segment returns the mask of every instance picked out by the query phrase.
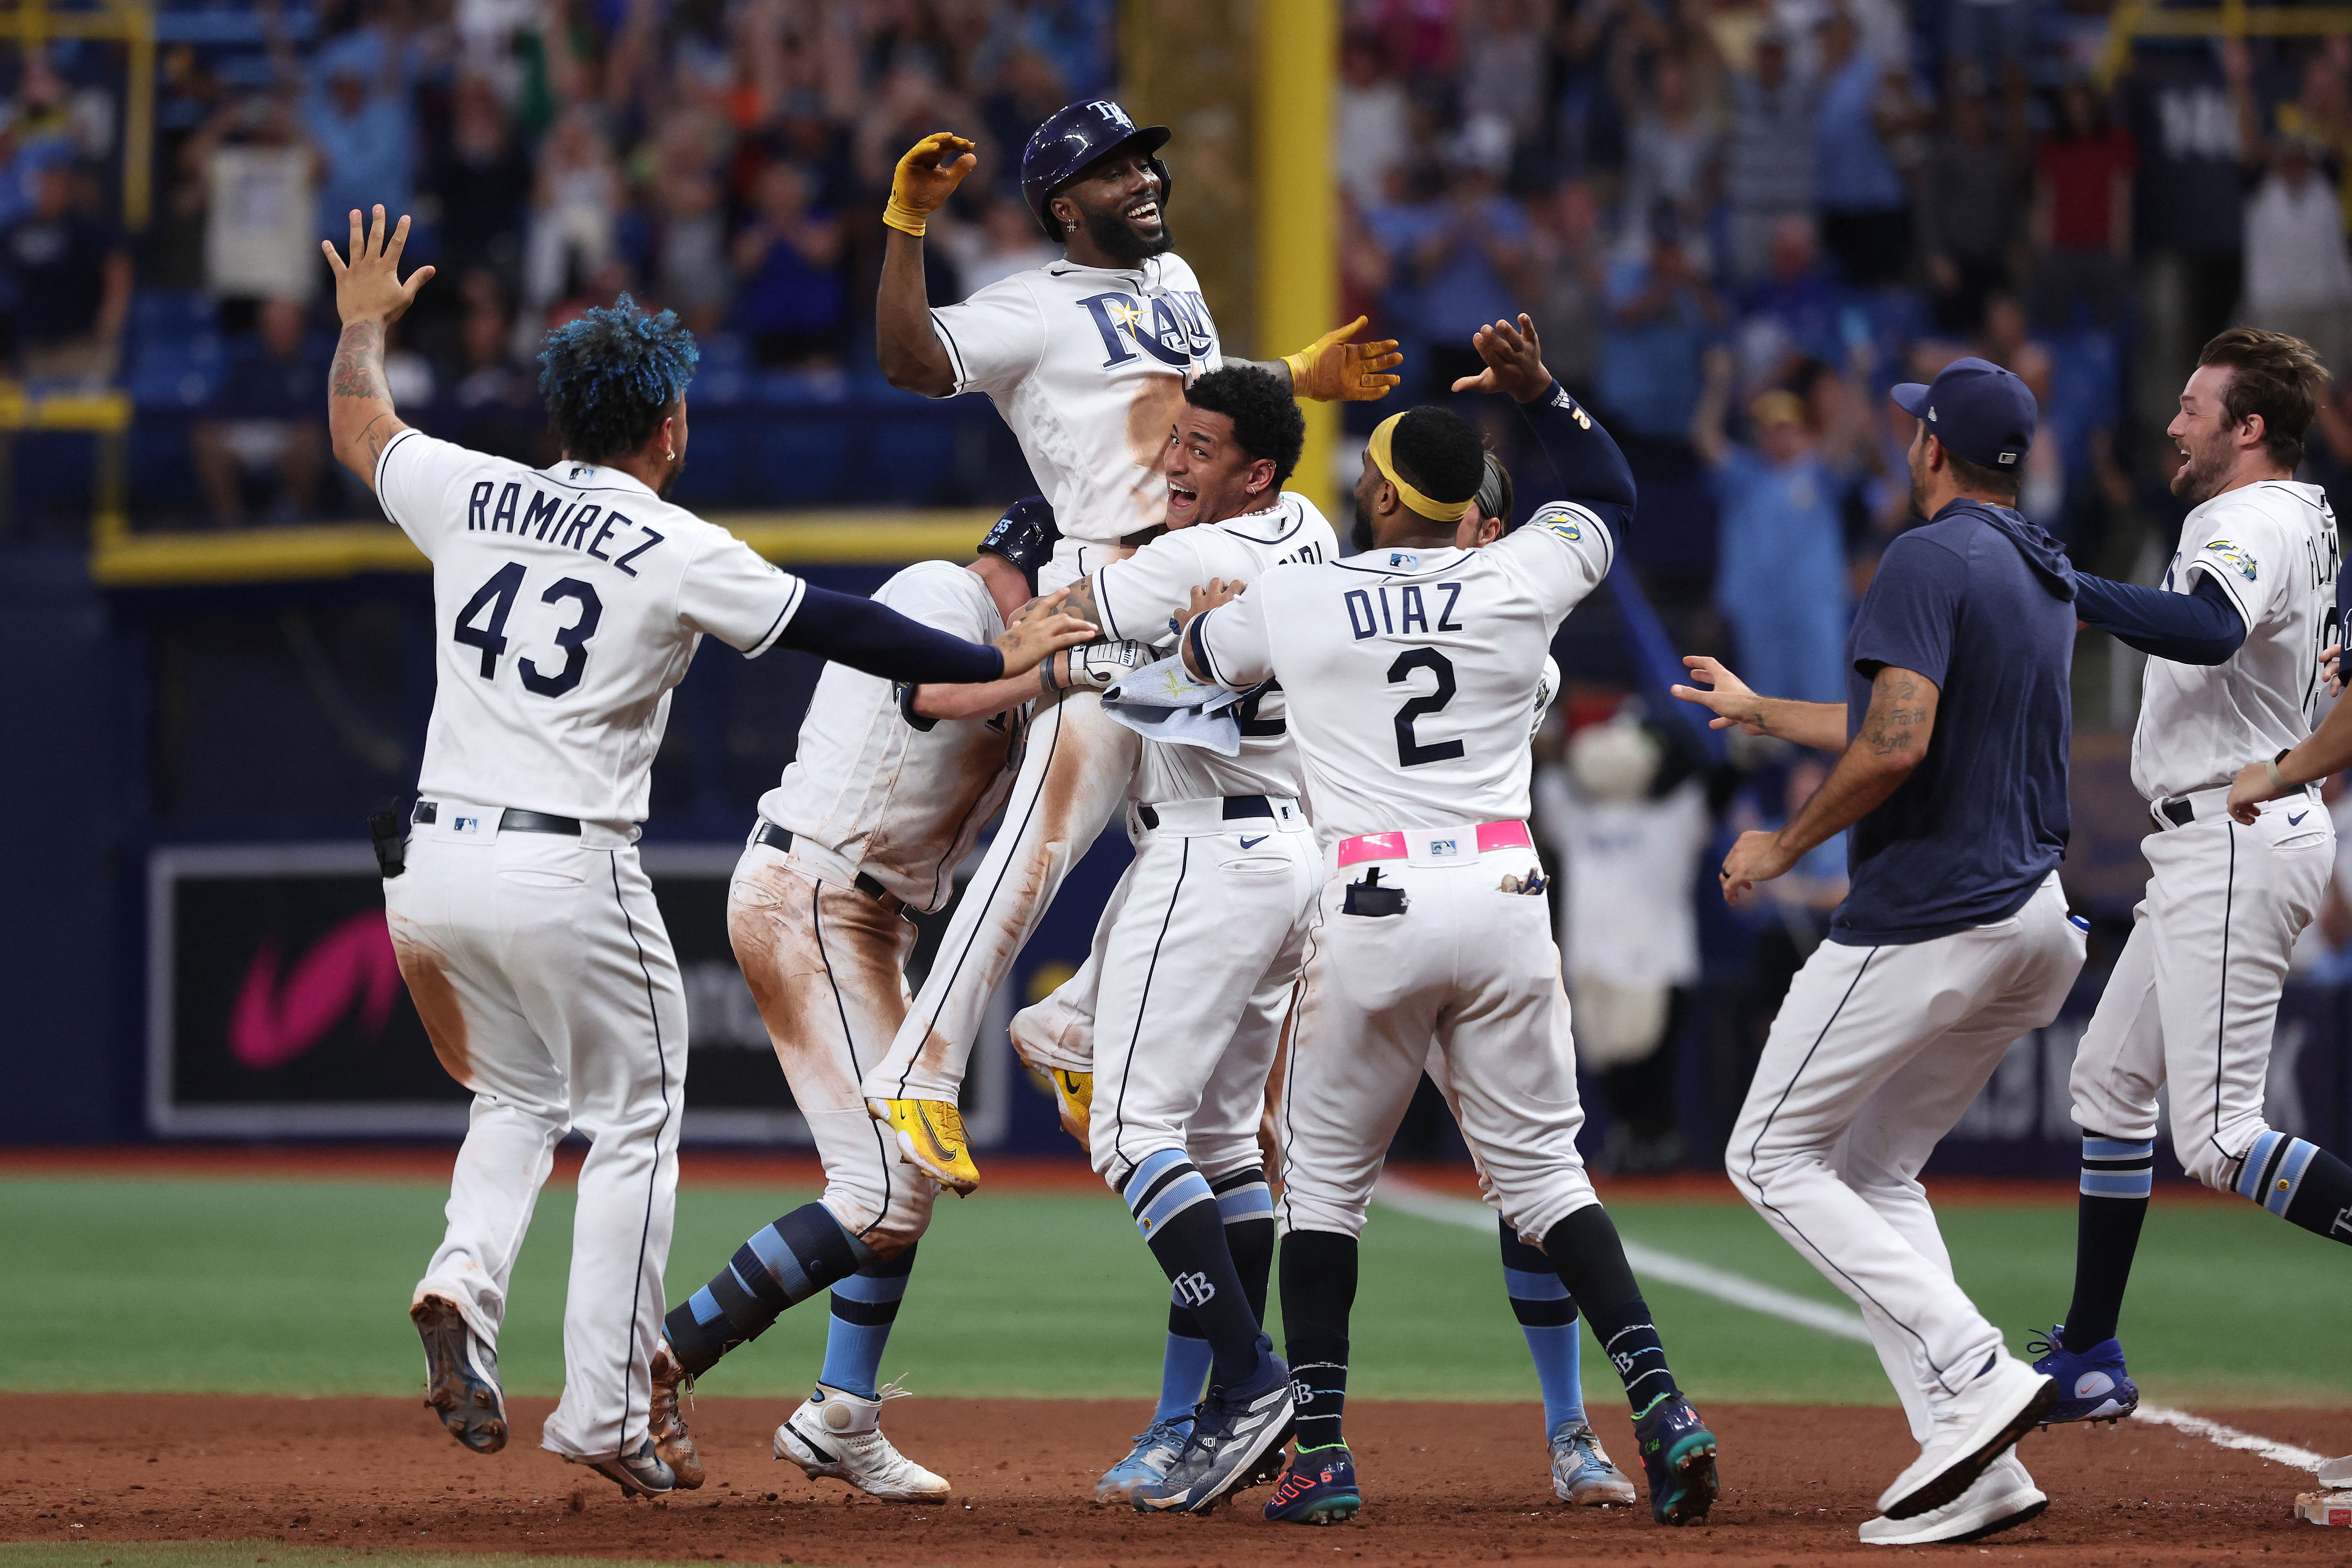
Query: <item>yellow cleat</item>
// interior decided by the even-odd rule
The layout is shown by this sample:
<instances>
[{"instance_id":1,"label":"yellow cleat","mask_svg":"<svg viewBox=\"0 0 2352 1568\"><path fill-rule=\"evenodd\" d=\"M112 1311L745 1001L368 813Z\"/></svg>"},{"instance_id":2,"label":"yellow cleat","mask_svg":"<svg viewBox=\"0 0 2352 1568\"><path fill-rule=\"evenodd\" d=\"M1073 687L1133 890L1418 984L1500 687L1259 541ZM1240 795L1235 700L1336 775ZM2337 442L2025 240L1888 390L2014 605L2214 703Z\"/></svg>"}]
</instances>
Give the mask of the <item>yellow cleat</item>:
<instances>
[{"instance_id":1,"label":"yellow cleat","mask_svg":"<svg viewBox=\"0 0 2352 1568\"><path fill-rule=\"evenodd\" d=\"M868 1100L869 1114L894 1129L903 1161L915 1165L940 1184L966 1196L980 1184L979 1173L971 1158L968 1137L958 1107L950 1101L920 1099L878 1100Z\"/></svg>"},{"instance_id":2,"label":"yellow cleat","mask_svg":"<svg viewBox=\"0 0 2352 1568\"><path fill-rule=\"evenodd\" d=\"M1092 1074L1048 1068L1045 1073L1055 1098L1062 1127L1083 1147L1089 1146Z\"/></svg>"}]
</instances>

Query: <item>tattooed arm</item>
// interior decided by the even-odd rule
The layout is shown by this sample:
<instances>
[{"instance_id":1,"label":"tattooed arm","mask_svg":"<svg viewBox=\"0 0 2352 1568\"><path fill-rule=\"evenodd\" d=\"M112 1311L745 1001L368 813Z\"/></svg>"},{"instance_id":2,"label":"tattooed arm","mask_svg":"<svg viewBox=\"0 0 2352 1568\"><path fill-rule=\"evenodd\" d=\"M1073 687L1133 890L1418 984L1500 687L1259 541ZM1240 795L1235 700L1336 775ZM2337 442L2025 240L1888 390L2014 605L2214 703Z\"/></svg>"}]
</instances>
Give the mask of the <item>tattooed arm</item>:
<instances>
[{"instance_id":1,"label":"tattooed arm","mask_svg":"<svg viewBox=\"0 0 2352 1568\"><path fill-rule=\"evenodd\" d=\"M386 328L406 310L435 269L429 266L418 268L404 285L396 268L411 223L404 215L388 233L384 207L374 206L372 227L363 235L361 213L352 211L348 266L329 240L321 247L335 275L337 305L343 327L331 374L329 417L334 456L373 489L377 461L387 443L406 426L395 415L383 364Z\"/></svg>"},{"instance_id":2,"label":"tattooed arm","mask_svg":"<svg viewBox=\"0 0 2352 1568\"><path fill-rule=\"evenodd\" d=\"M1874 677L1872 699L1861 726L1829 776L1781 830L1743 833L1725 862L1720 875L1727 901L1737 904L1754 884L1782 875L1810 850L1848 827L1891 795L1925 756L1931 738L1940 693L1935 682L1912 670L1883 665Z\"/></svg>"}]
</instances>

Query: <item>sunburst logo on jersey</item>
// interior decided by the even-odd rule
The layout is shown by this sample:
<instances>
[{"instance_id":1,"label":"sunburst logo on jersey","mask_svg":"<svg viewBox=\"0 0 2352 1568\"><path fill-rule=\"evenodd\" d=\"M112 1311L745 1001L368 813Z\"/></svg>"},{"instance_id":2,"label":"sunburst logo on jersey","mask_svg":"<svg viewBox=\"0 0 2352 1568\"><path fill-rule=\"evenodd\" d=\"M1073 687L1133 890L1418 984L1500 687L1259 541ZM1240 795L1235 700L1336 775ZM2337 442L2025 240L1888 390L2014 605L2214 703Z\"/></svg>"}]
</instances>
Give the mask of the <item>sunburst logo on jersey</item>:
<instances>
[{"instance_id":1,"label":"sunburst logo on jersey","mask_svg":"<svg viewBox=\"0 0 2352 1568\"><path fill-rule=\"evenodd\" d=\"M1131 332L1146 331L1143 312L1139 305L1122 300L1113 300L1107 304L1108 312L1117 325Z\"/></svg>"},{"instance_id":2,"label":"sunburst logo on jersey","mask_svg":"<svg viewBox=\"0 0 2352 1568\"><path fill-rule=\"evenodd\" d=\"M2225 540L2214 540L2206 546L2204 552L2229 566L2250 583L2255 581L2257 576L2257 566L2253 556L2240 545Z\"/></svg>"}]
</instances>

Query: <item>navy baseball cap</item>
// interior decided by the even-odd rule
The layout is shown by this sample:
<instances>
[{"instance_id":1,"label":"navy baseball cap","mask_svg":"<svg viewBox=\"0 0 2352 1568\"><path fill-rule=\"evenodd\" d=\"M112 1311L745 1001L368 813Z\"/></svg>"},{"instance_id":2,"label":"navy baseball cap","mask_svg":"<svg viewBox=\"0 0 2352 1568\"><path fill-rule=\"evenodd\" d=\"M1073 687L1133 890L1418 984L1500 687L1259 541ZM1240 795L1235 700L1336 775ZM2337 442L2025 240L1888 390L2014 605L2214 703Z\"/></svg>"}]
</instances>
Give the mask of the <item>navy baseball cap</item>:
<instances>
[{"instance_id":1,"label":"navy baseball cap","mask_svg":"<svg viewBox=\"0 0 2352 1568\"><path fill-rule=\"evenodd\" d=\"M1897 406L1926 422L1929 432L1958 455L1982 467L2018 472L2033 440L2039 406L2032 392L2016 374L1980 358L1964 357L1952 362L1929 384L1896 384L1889 394Z\"/></svg>"}]
</instances>

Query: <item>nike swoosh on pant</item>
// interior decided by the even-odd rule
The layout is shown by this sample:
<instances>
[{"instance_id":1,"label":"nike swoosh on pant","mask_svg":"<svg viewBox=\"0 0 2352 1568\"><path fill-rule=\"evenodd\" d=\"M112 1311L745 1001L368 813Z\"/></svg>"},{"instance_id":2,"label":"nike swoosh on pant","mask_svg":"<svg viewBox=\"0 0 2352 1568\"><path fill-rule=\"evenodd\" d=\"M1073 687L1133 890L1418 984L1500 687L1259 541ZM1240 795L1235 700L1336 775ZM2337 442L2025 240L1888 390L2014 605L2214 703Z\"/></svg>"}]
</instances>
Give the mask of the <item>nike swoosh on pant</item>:
<instances>
[{"instance_id":1,"label":"nike swoosh on pant","mask_svg":"<svg viewBox=\"0 0 2352 1568\"><path fill-rule=\"evenodd\" d=\"M1261 836L1256 838L1244 838L1240 840L1240 847L1247 849L1264 842L1266 836Z\"/></svg>"}]
</instances>

